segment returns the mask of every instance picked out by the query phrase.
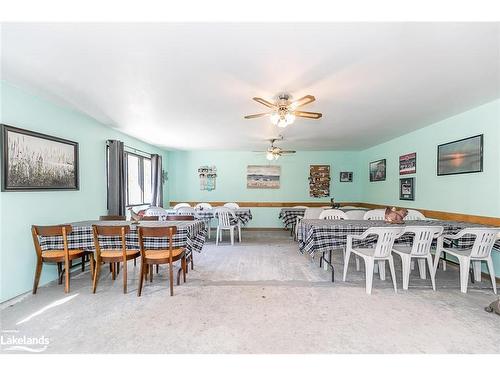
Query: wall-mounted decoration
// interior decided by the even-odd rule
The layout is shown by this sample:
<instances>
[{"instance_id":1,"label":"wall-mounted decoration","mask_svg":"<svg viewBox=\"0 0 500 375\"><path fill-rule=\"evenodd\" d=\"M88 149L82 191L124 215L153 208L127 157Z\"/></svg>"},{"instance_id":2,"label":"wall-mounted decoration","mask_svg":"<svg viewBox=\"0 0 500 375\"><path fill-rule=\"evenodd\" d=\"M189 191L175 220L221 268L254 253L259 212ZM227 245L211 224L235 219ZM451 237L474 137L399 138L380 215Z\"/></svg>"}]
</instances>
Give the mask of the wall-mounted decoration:
<instances>
[{"instance_id":1,"label":"wall-mounted decoration","mask_svg":"<svg viewBox=\"0 0 500 375\"><path fill-rule=\"evenodd\" d=\"M416 153L409 153L411 154L406 154L399 157L399 174L402 175L408 174L412 174L416 173Z\"/></svg>"},{"instance_id":2,"label":"wall-mounted decoration","mask_svg":"<svg viewBox=\"0 0 500 375\"><path fill-rule=\"evenodd\" d=\"M2 175L2 191L26 191L49 190L79 190L78 163L78 143L63 139L2 124L2 140L3 152Z\"/></svg>"},{"instance_id":3,"label":"wall-mounted decoration","mask_svg":"<svg viewBox=\"0 0 500 375\"><path fill-rule=\"evenodd\" d=\"M280 189L280 178L281 166L270 166L248 165L247 168L247 188L252 189Z\"/></svg>"},{"instance_id":4,"label":"wall-mounted decoration","mask_svg":"<svg viewBox=\"0 0 500 375\"><path fill-rule=\"evenodd\" d=\"M415 192L414 179L413 177L409 178L401 178L400 181L400 200L414 200L415 196Z\"/></svg>"},{"instance_id":5,"label":"wall-mounted decoration","mask_svg":"<svg viewBox=\"0 0 500 375\"><path fill-rule=\"evenodd\" d=\"M215 190L216 186L216 179L217 175L216 173L217 171L215 166L202 166L198 168L198 172L200 180L200 190L212 191Z\"/></svg>"},{"instance_id":6,"label":"wall-mounted decoration","mask_svg":"<svg viewBox=\"0 0 500 375\"><path fill-rule=\"evenodd\" d=\"M386 180L386 159L380 159L382 160L374 161L369 163L369 172L370 180L371 182L384 181Z\"/></svg>"},{"instance_id":7,"label":"wall-mounted decoration","mask_svg":"<svg viewBox=\"0 0 500 375\"><path fill-rule=\"evenodd\" d=\"M309 188L310 186L310 197L316 197L314 198L324 197L328 197L330 194L330 165L310 165Z\"/></svg>"},{"instance_id":8,"label":"wall-mounted decoration","mask_svg":"<svg viewBox=\"0 0 500 375\"><path fill-rule=\"evenodd\" d=\"M340 172L340 182L352 182L353 180L353 172L347 172L343 171L345 172Z\"/></svg>"},{"instance_id":9,"label":"wall-mounted decoration","mask_svg":"<svg viewBox=\"0 0 500 375\"><path fill-rule=\"evenodd\" d=\"M459 174L481 172L483 171L483 134L439 145L438 147L437 166L437 176L444 175Z\"/></svg>"}]
</instances>

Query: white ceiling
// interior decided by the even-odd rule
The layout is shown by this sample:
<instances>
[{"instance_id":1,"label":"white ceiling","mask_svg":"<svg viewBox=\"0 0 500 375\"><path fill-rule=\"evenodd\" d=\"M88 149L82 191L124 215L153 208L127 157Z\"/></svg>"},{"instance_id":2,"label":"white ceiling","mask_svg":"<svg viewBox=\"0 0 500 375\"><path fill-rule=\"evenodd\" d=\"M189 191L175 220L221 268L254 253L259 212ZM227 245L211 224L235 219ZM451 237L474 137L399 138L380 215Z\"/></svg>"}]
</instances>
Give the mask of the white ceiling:
<instances>
[{"instance_id":1,"label":"white ceiling","mask_svg":"<svg viewBox=\"0 0 500 375\"><path fill-rule=\"evenodd\" d=\"M267 108L251 100L254 95L269 99L279 92L288 91L297 98L307 94L315 95L317 100L303 110L323 112L322 120L299 119L282 132L285 138L282 146L302 150L363 149L448 117L500 97L500 23L429 23L205 24L88 24L2 24L2 79L90 115L105 124L151 143L171 149L261 149L267 145L264 140L280 133L266 118L245 120L243 115L261 112Z\"/></svg>"}]
</instances>

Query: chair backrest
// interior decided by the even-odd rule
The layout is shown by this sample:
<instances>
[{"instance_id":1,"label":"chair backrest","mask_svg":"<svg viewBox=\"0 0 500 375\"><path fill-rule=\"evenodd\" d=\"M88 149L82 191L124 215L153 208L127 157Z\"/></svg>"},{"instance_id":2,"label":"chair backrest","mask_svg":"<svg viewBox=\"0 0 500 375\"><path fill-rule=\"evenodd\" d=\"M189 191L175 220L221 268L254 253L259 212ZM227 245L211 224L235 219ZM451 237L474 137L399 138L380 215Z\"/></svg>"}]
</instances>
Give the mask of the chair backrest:
<instances>
[{"instance_id":1,"label":"chair backrest","mask_svg":"<svg viewBox=\"0 0 500 375\"><path fill-rule=\"evenodd\" d=\"M159 216L144 216L140 218L139 221L159 221Z\"/></svg>"},{"instance_id":2,"label":"chair backrest","mask_svg":"<svg viewBox=\"0 0 500 375\"><path fill-rule=\"evenodd\" d=\"M32 234L35 250L38 256L41 256L42 251L40 245L38 236L62 236L63 238L64 251L67 253L68 251L68 246L67 235L71 233L72 229L71 225L64 225L44 226L40 226L32 225L31 230L32 228Z\"/></svg>"},{"instance_id":3,"label":"chair backrest","mask_svg":"<svg viewBox=\"0 0 500 375\"><path fill-rule=\"evenodd\" d=\"M393 245L395 240L400 234L404 229L403 227L373 227L367 230L378 236L376 245L375 246L374 257L385 257L389 255L392 251Z\"/></svg>"},{"instance_id":4,"label":"chair backrest","mask_svg":"<svg viewBox=\"0 0 500 375\"><path fill-rule=\"evenodd\" d=\"M211 204L204 202L200 202L202 203L199 203L195 205L195 209L210 209L212 208Z\"/></svg>"},{"instance_id":5,"label":"chair backrest","mask_svg":"<svg viewBox=\"0 0 500 375\"><path fill-rule=\"evenodd\" d=\"M320 214L319 219L334 220L347 220L348 218L344 212L340 210L336 209L325 209L327 210L323 210Z\"/></svg>"},{"instance_id":6,"label":"chair backrest","mask_svg":"<svg viewBox=\"0 0 500 375\"><path fill-rule=\"evenodd\" d=\"M126 220L126 216L120 215L102 215L99 217L99 221L124 221Z\"/></svg>"},{"instance_id":7,"label":"chair backrest","mask_svg":"<svg viewBox=\"0 0 500 375\"><path fill-rule=\"evenodd\" d=\"M305 210L303 219L319 219L320 216L324 209L320 207L309 207Z\"/></svg>"},{"instance_id":8,"label":"chair backrest","mask_svg":"<svg viewBox=\"0 0 500 375\"><path fill-rule=\"evenodd\" d=\"M145 211L144 216L154 216L163 217L168 215L168 211L165 208L161 207L153 206L149 206Z\"/></svg>"},{"instance_id":9,"label":"chair backrest","mask_svg":"<svg viewBox=\"0 0 500 375\"><path fill-rule=\"evenodd\" d=\"M362 220L364 219L365 211L361 210L351 210L345 212L346 215L349 220Z\"/></svg>"},{"instance_id":10,"label":"chair backrest","mask_svg":"<svg viewBox=\"0 0 500 375\"><path fill-rule=\"evenodd\" d=\"M232 209L225 207L219 207L214 210L214 215L218 220L218 226L227 228L231 226L231 218L235 218L235 215Z\"/></svg>"},{"instance_id":11,"label":"chair backrest","mask_svg":"<svg viewBox=\"0 0 500 375\"><path fill-rule=\"evenodd\" d=\"M354 206L342 206L339 208L344 209L358 209L362 207Z\"/></svg>"},{"instance_id":12,"label":"chair backrest","mask_svg":"<svg viewBox=\"0 0 500 375\"><path fill-rule=\"evenodd\" d=\"M408 209L408 213L407 214L403 220L408 221L421 220L425 220L426 218L422 213L416 210Z\"/></svg>"},{"instance_id":13,"label":"chair backrest","mask_svg":"<svg viewBox=\"0 0 500 375\"><path fill-rule=\"evenodd\" d=\"M366 220L385 220L385 210L383 209L373 209L375 210L370 210L365 213L363 219Z\"/></svg>"},{"instance_id":14,"label":"chair backrest","mask_svg":"<svg viewBox=\"0 0 500 375\"><path fill-rule=\"evenodd\" d=\"M181 208L177 209L177 214L182 215L190 215L195 216L196 212L196 211L194 208L190 207L179 207Z\"/></svg>"},{"instance_id":15,"label":"chair backrest","mask_svg":"<svg viewBox=\"0 0 500 375\"><path fill-rule=\"evenodd\" d=\"M177 226L161 227L147 227L139 226L138 228L139 248L140 246L141 255L144 259L145 255L145 251L149 249L145 245L144 238L164 238L168 239L168 245L170 260L172 260L173 241L173 237L177 232Z\"/></svg>"},{"instance_id":16,"label":"chair backrest","mask_svg":"<svg viewBox=\"0 0 500 375\"><path fill-rule=\"evenodd\" d=\"M429 254L433 240L438 237L443 233L444 228L441 226L405 226L402 235L408 233L412 233L414 234L411 252L412 255L419 255L421 256Z\"/></svg>"},{"instance_id":17,"label":"chair backrest","mask_svg":"<svg viewBox=\"0 0 500 375\"><path fill-rule=\"evenodd\" d=\"M292 208L302 209L306 209L309 207L305 206L297 205L298 206L293 206Z\"/></svg>"},{"instance_id":18,"label":"chair backrest","mask_svg":"<svg viewBox=\"0 0 500 375\"><path fill-rule=\"evenodd\" d=\"M96 252L97 257L99 260L101 252L100 237L120 237L121 241L121 248L125 257L126 251L126 236L130 231L130 225L118 225L114 226L108 225L92 225L93 231L94 244Z\"/></svg>"},{"instance_id":19,"label":"chair backrest","mask_svg":"<svg viewBox=\"0 0 500 375\"><path fill-rule=\"evenodd\" d=\"M196 218L192 215L170 215L166 217L166 221L194 221L195 219Z\"/></svg>"},{"instance_id":20,"label":"chair backrest","mask_svg":"<svg viewBox=\"0 0 500 375\"><path fill-rule=\"evenodd\" d=\"M224 204L224 207L232 209L239 209L240 207L237 203L233 202L229 202Z\"/></svg>"},{"instance_id":21,"label":"chair backrest","mask_svg":"<svg viewBox=\"0 0 500 375\"><path fill-rule=\"evenodd\" d=\"M187 203L180 203L176 204L173 208L175 210L177 210L182 207L192 207Z\"/></svg>"},{"instance_id":22,"label":"chair backrest","mask_svg":"<svg viewBox=\"0 0 500 375\"><path fill-rule=\"evenodd\" d=\"M467 228L463 230L463 232L470 235L474 235L475 237L474 243L472 247L471 253L471 257L476 258L485 258L489 257L498 235L500 232L500 228Z\"/></svg>"}]
</instances>

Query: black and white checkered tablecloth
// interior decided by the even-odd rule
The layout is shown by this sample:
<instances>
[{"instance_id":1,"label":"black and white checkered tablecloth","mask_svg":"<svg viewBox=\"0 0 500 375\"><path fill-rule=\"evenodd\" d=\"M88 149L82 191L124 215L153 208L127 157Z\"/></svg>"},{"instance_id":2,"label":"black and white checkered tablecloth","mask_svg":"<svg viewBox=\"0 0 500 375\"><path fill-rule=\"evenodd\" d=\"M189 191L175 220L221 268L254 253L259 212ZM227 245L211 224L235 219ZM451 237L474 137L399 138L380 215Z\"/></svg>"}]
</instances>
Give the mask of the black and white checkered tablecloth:
<instances>
[{"instance_id":1,"label":"black and white checkered tablecloth","mask_svg":"<svg viewBox=\"0 0 500 375\"><path fill-rule=\"evenodd\" d=\"M359 235L366 231L370 227L394 226L396 224L389 224L383 221L367 220L313 220L305 219L300 222L298 230L298 240L300 252L312 255L332 250L341 249L346 246L347 238L349 234ZM480 227L483 225L462 222L431 220L420 220L418 221L407 221L404 225L435 225L444 227L444 234L455 234L462 229L470 227ZM454 241L453 245L460 248L468 248L474 243L474 236L465 236L461 239ZM353 246L372 246L376 240L376 236L369 236L366 240L358 241L354 241ZM412 241L412 235L408 234L397 240L397 243L411 245ZM500 251L500 239L496 243L494 248ZM451 241L445 241L445 245L451 245Z\"/></svg>"},{"instance_id":2,"label":"black and white checkered tablecloth","mask_svg":"<svg viewBox=\"0 0 500 375\"><path fill-rule=\"evenodd\" d=\"M287 228L293 228L295 225L298 216L303 217L305 212L305 208L282 208L280 211L278 218L282 221L286 229Z\"/></svg>"},{"instance_id":3,"label":"black and white checkered tablecloth","mask_svg":"<svg viewBox=\"0 0 500 375\"><path fill-rule=\"evenodd\" d=\"M70 223L73 229L68 236L68 245L69 249L82 249L90 251L95 251L93 236L92 225L130 225L131 230L126 236L126 241L128 249L139 249L137 225L132 222L118 221L86 221L80 222ZM173 247L185 247L188 253L194 251L201 252L204 244L207 231L203 222L199 220L193 221L143 222L139 225L148 227L169 226L177 226L177 232L173 237ZM62 236L39 236L39 239L42 251L59 250L63 250L63 241ZM145 247L149 249L163 249L168 248L168 239L145 237L144 239ZM100 246L103 248L110 248L121 249L121 241L120 237L100 237Z\"/></svg>"},{"instance_id":4,"label":"black and white checkered tablecloth","mask_svg":"<svg viewBox=\"0 0 500 375\"><path fill-rule=\"evenodd\" d=\"M233 211L236 217L236 220L240 221L242 225L246 225L252 218L252 214L250 209L240 208ZM195 218L206 221L215 218L215 208L211 208L213 209L196 210L195 214ZM178 211L171 209L167 209L167 215L179 215ZM164 220L167 218L161 215L159 220ZM180 213L182 214L191 215L188 213ZM234 225L238 222L234 221Z\"/></svg>"}]
</instances>

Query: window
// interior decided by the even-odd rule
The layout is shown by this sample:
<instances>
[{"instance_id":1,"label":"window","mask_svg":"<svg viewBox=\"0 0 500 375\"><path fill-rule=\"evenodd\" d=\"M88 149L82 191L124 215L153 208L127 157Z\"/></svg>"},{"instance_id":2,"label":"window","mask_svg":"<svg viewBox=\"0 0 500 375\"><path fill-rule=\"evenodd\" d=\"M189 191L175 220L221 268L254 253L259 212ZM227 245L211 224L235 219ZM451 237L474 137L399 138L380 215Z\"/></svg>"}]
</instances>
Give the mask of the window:
<instances>
[{"instance_id":1,"label":"window","mask_svg":"<svg viewBox=\"0 0 500 375\"><path fill-rule=\"evenodd\" d=\"M125 158L126 166L127 200L126 205L131 206L147 204L151 204L152 198L152 193L151 188L152 184L151 177L151 162L150 158L128 152L125 152Z\"/></svg>"}]
</instances>

